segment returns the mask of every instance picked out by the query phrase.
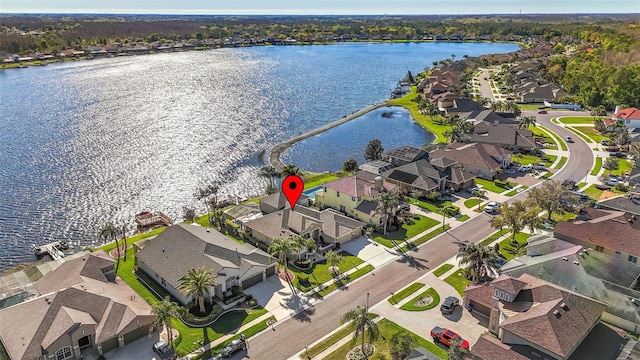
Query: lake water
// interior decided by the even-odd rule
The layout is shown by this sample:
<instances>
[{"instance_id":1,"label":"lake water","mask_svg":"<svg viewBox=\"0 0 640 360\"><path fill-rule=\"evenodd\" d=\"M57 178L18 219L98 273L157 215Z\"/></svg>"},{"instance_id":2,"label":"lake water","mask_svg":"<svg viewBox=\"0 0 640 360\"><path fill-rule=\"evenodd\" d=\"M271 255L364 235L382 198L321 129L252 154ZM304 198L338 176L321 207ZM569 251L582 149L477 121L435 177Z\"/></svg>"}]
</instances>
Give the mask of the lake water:
<instances>
[{"instance_id":1,"label":"lake water","mask_svg":"<svg viewBox=\"0 0 640 360\"><path fill-rule=\"evenodd\" d=\"M133 216L142 210L161 211L180 221L183 206L204 208L192 195L197 188L216 181L224 194L255 195L263 190L268 182L255 176L262 165L258 155L266 150L265 159L275 144L341 118L368 105L387 99L397 82L410 70L415 74L433 62L447 57L509 52L518 48L515 44L462 43L346 43L337 45L236 48L69 62L41 67L0 71L0 269L34 259L28 246L63 239L78 248L100 244L97 231L108 221L133 227ZM326 162L326 144L342 144L328 137L316 150L304 144L308 151L299 165L320 164L328 170L336 165ZM363 124L357 130L362 139L381 137L380 127ZM399 115L397 125L383 133L415 131L404 115ZM351 150L337 150L335 158L347 156ZM400 135L400 143L382 143L388 149L406 141ZM344 138L346 130L336 130L336 136ZM365 148L358 143L358 153Z\"/></svg>"}]
</instances>

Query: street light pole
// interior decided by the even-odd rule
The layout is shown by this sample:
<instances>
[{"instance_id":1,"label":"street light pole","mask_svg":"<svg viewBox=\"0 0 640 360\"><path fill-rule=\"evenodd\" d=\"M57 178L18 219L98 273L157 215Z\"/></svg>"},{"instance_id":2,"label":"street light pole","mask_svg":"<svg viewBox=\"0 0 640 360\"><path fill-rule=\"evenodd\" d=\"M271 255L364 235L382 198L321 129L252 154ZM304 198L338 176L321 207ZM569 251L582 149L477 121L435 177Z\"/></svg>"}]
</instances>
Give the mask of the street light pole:
<instances>
[{"instance_id":1,"label":"street light pole","mask_svg":"<svg viewBox=\"0 0 640 360\"><path fill-rule=\"evenodd\" d=\"M367 312L369 308L369 298L370 294L368 292L367 295L367 299L366 304Z\"/></svg>"}]
</instances>

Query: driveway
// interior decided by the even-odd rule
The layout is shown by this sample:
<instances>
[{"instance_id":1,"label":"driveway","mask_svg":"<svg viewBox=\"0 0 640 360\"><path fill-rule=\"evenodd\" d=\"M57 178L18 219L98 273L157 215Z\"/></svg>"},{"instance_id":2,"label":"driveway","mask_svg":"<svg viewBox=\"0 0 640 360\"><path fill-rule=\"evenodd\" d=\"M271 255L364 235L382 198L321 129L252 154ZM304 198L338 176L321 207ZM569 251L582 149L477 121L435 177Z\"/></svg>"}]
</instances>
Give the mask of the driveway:
<instances>
[{"instance_id":1,"label":"driveway","mask_svg":"<svg viewBox=\"0 0 640 360\"><path fill-rule=\"evenodd\" d=\"M348 252L353 255L354 255L377 268L378 268L391 261L397 257L397 253L384 246L379 244L372 240L368 239L364 236L360 236L344 244L341 249Z\"/></svg>"},{"instance_id":2,"label":"driveway","mask_svg":"<svg viewBox=\"0 0 640 360\"><path fill-rule=\"evenodd\" d=\"M143 337L129 344L122 348L115 349L104 354L106 359L131 360L155 360L159 359L156 353L152 350L152 346L159 340L159 332L152 333L150 337ZM83 360L93 360L93 357L88 357L83 354Z\"/></svg>"},{"instance_id":3,"label":"driveway","mask_svg":"<svg viewBox=\"0 0 640 360\"><path fill-rule=\"evenodd\" d=\"M311 306L315 299L308 299L303 294L298 291L296 296L293 295L288 283L277 276L273 275L268 277L266 280L251 287L245 291L253 296L255 300L275 317L277 321L286 319L305 307Z\"/></svg>"}]
</instances>

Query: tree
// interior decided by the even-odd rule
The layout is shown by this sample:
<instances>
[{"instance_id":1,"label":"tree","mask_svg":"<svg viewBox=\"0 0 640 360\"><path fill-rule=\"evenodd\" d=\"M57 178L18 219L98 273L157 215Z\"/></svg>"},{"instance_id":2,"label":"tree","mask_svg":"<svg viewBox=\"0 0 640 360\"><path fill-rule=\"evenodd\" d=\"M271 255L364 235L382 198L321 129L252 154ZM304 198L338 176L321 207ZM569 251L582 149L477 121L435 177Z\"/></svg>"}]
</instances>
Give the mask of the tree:
<instances>
[{"instance_id":1,"label":"tree","mask_svg":"<svg viewBox=\"0 0 640 360\"><path fill-rule=\"evenodd\" d=\"M370 141L366 147L364 155L364 158L369 161L378 160L382 159L382 155L384 151L384 149L380 140L379 139L375 139Z\"/></svg>"},{"instance_id":2,"label":"tree","mask_svg":"<svg viewBox=\"0 0 640 360\"><path fill-rule=\"evenodd\" d=\"M452 340L448 350L447 351L447 359L450 360L463 360L466 358L467 350L466 350L461 347L462 341L463 340L459 337Z\"/></svg>"},{"instance_id":3,"label":"tree","mask_svg":"<svg viewBox=\"0 0 640 360\"><path fill-rule=\"evenodd\" d=\"M285 238L274 238L271 243L267 250L267 252L276 258L280 263L284 265L287 282L288 282L293 291L291 280L288 275L288 258L291 256L295 256L299 254L300 250L300 246L299 241L291 237Z\"/></svg>"},{"instance_id":4,"label":"tree","mask_svg":"<svg viewBox=\"0 0 640 360\"><path fill-rule=\"evenodd\" d=\"M307 253L308 254L313 252L317 249L317 245L315 239L311 238L305 238L298 236L297 237L296 241L299 243L300 247L300 255L304 249Z\"/></svg>"},{"instance_id":5,"label":"tree","mask_svg":"<svg viewBox=\"0 0 640 360\"><path fill-rule=\"evenodd\" d=\"M104 227L100 229L99 234L102 239L106 242L116 240L116 242L119 235L119 231L114 225L112 222L108 222Z\"/></svg>"},{"instance_id":6,"label":"tree","mask_svg":"<svg viewBox=\"0 0 640 360\"><path fill-rule=\"evenodd\" d=\"M327 262L331 265L331 267L338 270L334 272L337 273L339 272L339 268L338 268L339 264L343 262L344 261L344 257L336 252L332 250L331 250L326 253L325 254L325 258Z\"/></svg>"},{"instance_id":7,"label":"tree","mask_svg":"<svg viewBox=\"0 0 640 360\"><path fill-rule=\"evenodd\" d=\"M296 166L292 164L288 164L283 167L283 168L280 173L280 176L283 178L290 175L294 175L303 178L303 175L301 169Z\"/></svg>"},{"instance_id":8,"label":"tree","mask_svg":"<svg viewBox=\"0 0 640 360\"><path fill-rule=\"evenodd\" d=\"M471 269L473 283L477 283L479 279L490 275L499 268L497 261L500 257L493 247L485 246L479 244L472 243L460 248L456 257L459 261L459 265L465 265Z\"/></svg>"},{"instance_id":9,"label":"tree","mask_svg":"<svg viewBox=\"0 0 640 360\"><path fill-rule=\"evenodd\" d=\"M634 160L636 160L640 158L640 144L636 143L630 144L628 154L631 155Z\"/></svg>"},{"instance_id":10,"label":"tree","mask_svg":"<svg viewBox=\"0 0 640 360\"><path fill-rule=\"evenodd\" d=\"M399 201L399 193L395 190L390 191L386 191L381 193L375 197L375 201L377 201L378 205L376 209L376 214L382 215L383 225L383 232L385 236L387 233L387 228L390 222L395 214Z\"/></svg>"},{"instance_id":11,"label":"tree","mask_svg":"<svg viewBox=\"0 0 640 360\"><path fill-rule=\"evenodd\" d=\"M399 331L392 336L390 343L390 354L392 360L404 360L409 354L412 350L416 344L416 340L406 331Z\"/></svg>"},{"instance_id":12,"label":"tree","mask_svg":"<svg viewBox=\"0 0 640 360\"><path fill-rule=\"evenodd\" d=\"M203 266L199 268L191 268L183 277L179 279L178 290L187 297L193 297L198 302L200 314L205 314L205 296L210 295L210 289L217 284L215 280L217 276L212 270Z\"/></svg>"},{"instance_id":13,"label":"tree","mask_svg":"<svg viewBox=\"0 0 640 360\"><path fill-rule=\"evenodd\" d=\"M259 175L261 177L265 178L269 180L269 183L272 188L274 187L274 178L278 176L279 172L272 166L268 165L260 168Z\"/></svg>"},{"instance_id":14,"label":"tree","mask_svg":"<svg viewBox=\"0 0 640 360\"><path fill-rule=\"evenodd\" d=\"M341 322L342 324L349 323L354 326L355 330L352 340L352 346L356 342L359 336L361 337L361 349L366 359L368 359L368 355L365 351L364 345L365 343L365 333L369 336L369 340L372 344L380 336L380 332L375 322L370 317L367 306L358 306L355 308L342 315Z\"/></svg>"},{"instance_id":15,"label":"tree","mask_svg":"<svg viewBox=\"0 0 640 360\"><path fill-rule=\"evenodd\" d=\"M202 188L198 188L194 196L199 200L204 200L206 211L208 215L209 211L209 206L212 205L212 209L217 207L217 194L219 190L218 184L214 183Z\"/></svg>"},{"instance_id":16,"label":"tree","mask_svg":"<svg viewBox=\"0 0 640 360\"><path fill-rule=\"evenodd\" d=\"M486 195L487 190L479 189L479 188L472 191L471 195L478 198L478 210L480 210L480 205L482 201L482 199L484 199Z\"/></svg>"},{"instance_id":17,"label":"tree","mask_svg":"<svg viewBox=\"0 0 640 360\"><path fill-rule=\"evenodd\" d=\"M534 205L547 212L547 219L551 221L551 217L554 212L561 214L564 213L565 204L572 204L578 201L577 196L573 195L560 181L551 180L547 180L537 187L530 189L528 199Z\"/></svg>"},{"instance_id":18,"label":"tree","mask_svg":"<svg viewBox=\"0 0 640 360\"><path fill-rule=\"evenodd\" d=\"M449 143L452 143L462 138L463 132L458 126L452 126L452 127L448 129L443 132L443 136L445 136L445 138L449 139Z\"/></svg>"},{"instance_id":19,"label":"tree","mask_svg":"<svg viewBox=\"0 0 640 360\"><path fill-rule=\"evenodd\" d=\"M607 158L606 158L602 166L605 170L609 171L609 175L611 172L619 169L619 160L615 158L609 157Z\"/></svg>"},{"instance_id":20,"label":"tree","mask_svg":"<svg viewBox=\"0 0 640 360\"><path fill-rule=\"evenodd\" d=\"M358 169L358 165L357 161L353 158L352 157L350 158L344 162L343 167L343 171L348 173L351 172L352 172Z\"/></svg>"},{"instance_id":21,"label":"tree","mask_svg":"<svg viewBox=\"0 0 640 360\"><path fill-rule=\"evenodd\" d=\"M171 320L182 316L184 312L184 308L180 306L176 303L171 301L169 295L161 301L155 302L152 306L152 312L156 315L155 324L164 326L168 333L169 339L169 345L172 346L172 340L173 340L171 324Z\"/></svg>"},{"instance_id":22,"label":"tree","mask_svg":"<svg viewBox=\"0 0 640 360\"><path fill-rule=\"evenodd\" d=\"M527 129L531 126L535 126L536 124L536 117L534 116L527 116L519 119L519 127L522 128Z\"/></svg>"},{"instance_id":23,"label":"tree","mask_svg":"<svg viewBox=\"0 0 640 360\"><path fill-rule=\"evenodd\" d=\"M514 200L511 205L504 203L500 205L500 213L491 220L491 225L495 228L501 229L504 227L508 227L512 233L512 239L515 240L515 235L526 226L524 215L527 214L527 204L521 200Z\"/></svg>"},{"instance_id":24,"label":"tree","mask_svg":"<svg viewBox=\"0 0 640 360\"><path fill-rule=\"evenodd\" d=\"M183 208L183 219L188 222L192 222L195 221L196 217L196 213L194 208L184 207Z\"/></svg>"}]
</instances>

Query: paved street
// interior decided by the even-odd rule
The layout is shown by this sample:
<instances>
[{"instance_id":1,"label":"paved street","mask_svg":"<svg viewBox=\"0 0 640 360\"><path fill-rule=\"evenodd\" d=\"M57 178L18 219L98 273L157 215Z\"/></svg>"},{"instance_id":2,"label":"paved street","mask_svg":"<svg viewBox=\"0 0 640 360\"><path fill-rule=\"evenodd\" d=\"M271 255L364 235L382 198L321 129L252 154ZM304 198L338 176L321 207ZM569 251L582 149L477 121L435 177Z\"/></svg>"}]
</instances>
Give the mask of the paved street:
<instances>
[{"instance_id":1,"label":"paved street","mask_svg":"<svg viewBox=\"0 0 640 360\"><path fill-rule=\"evenodd\" d=\"M489 79L490 75L488 69L482 69L480 74L477 78L480 97L481 96L488 99L492 102L495 102L496 100L491 88Z\"/></svg>"}]
</instances>

